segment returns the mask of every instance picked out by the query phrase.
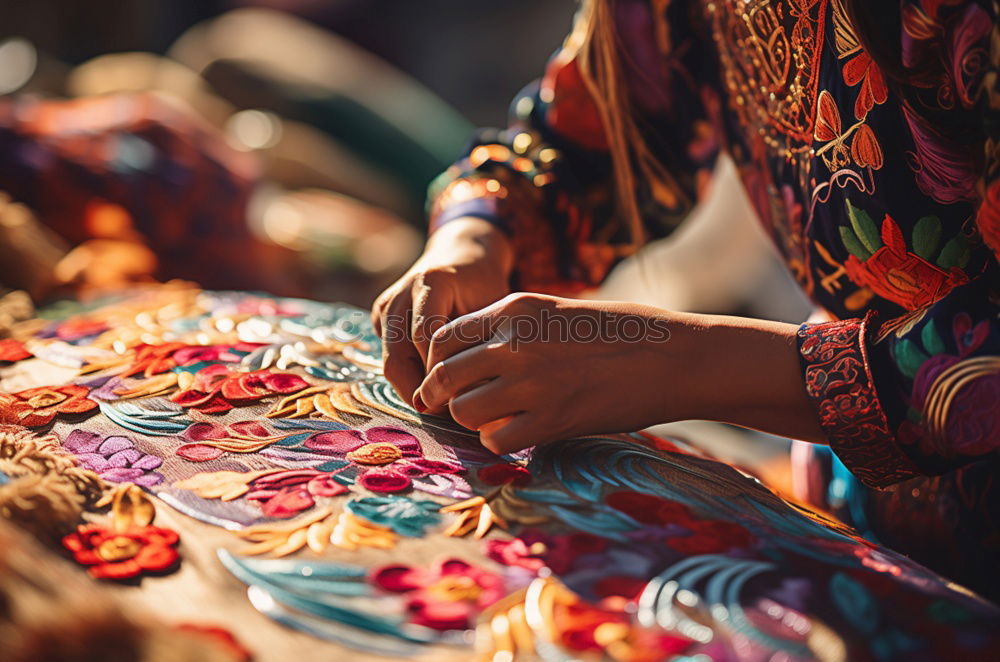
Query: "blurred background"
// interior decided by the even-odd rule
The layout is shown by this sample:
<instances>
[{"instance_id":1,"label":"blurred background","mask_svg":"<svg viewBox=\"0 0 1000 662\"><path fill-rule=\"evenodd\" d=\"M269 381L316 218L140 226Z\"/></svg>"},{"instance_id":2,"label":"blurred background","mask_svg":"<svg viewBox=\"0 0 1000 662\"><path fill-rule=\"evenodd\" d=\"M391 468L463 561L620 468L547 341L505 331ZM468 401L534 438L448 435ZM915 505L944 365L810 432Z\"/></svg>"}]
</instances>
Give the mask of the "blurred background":
<instances>
[{"instance_id":1,"label":"blurred background","mask_svg":"<svg viewBox=\"0 0 1000 662\"><path fill-rule=\"evenodd\" d=\"M188 278L208 287L253 289L366 305L413 261L423 241L425 192L429 181L456 157L476 126L504 126L509 102L520 88L537 77L569 29L577 0L88 0L37 0L0 5L0 282L43 298L66 288L110 288L129 278ZM676 309L744 313L780 319L800 319L807 310L763 239L728 162L721 163L712 194L678 235L619 268L599 296L641 300Z\"/></svg>"},{"instance_id":2,"label":"blurred background","mask_svg":"<svg viewBox=\"0 0 1000 662\"><path fill-rule=\"evenodd\" d=\"M257 289L277 294L348 302L365 307L416 259L424 239L424 197L427 184L456 157L476 126L504 126L508 104L520 88L538 76L570 27L577 0L37 0L0 3L0 335L6 322L30 314L32 303L68 294L97 293L134 281L184 278L208 288ZM596 297L642 301L672 309L747 315L801 322L810 310L764 237L728 160L721 160L709 195L679 232L620 265ZM774 465L787 476L787 442L715 424L685 423L667 429L692 436L722 458L747 466Z\"/></svg>"},{"instance_id":3,"label":"blurred background","mask_svg":"<svg viewBox=\"0 0 1000 662\"><path fill-rule=\"evenodd\" d=\"M1 282L44 298L64 284L101 288L148 273L160 278L187 277L207 287L237 287L367 304L415 258L422 243L424 198L428 182L454 159L477 126L503 126L509 101L521 87L536 77L571 26L574 0L420 0L92 0L40 0L0 3L0 212L4 216L0 269Z\"/></svg>"}]
</instances>

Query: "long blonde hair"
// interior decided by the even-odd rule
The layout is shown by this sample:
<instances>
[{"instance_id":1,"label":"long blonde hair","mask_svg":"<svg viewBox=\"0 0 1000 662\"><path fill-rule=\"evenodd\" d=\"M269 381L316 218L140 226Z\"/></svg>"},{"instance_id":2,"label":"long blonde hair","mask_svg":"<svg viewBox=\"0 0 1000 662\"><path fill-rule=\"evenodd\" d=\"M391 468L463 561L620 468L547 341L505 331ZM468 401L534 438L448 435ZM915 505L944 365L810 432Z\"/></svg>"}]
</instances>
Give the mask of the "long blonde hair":
<instances>
[{"instance_id":1,"label":"long blonde hair","mask_svg":"<svg viewBox=\"0 0 1000 662\"><path fill-rule=\"evenodd\" d=\"M602 121L612 161L616 211L629 229L631 252L637 250L647 239L638 197L639 186L645 184L653 198L671 210L689 203L673 177L651 151L636 121L636 116L622 65L624 48L618 34L614 13L614 0L583 0L576 29L582 38L579 54L579 70Z\"/></svg>"}]
</instances>

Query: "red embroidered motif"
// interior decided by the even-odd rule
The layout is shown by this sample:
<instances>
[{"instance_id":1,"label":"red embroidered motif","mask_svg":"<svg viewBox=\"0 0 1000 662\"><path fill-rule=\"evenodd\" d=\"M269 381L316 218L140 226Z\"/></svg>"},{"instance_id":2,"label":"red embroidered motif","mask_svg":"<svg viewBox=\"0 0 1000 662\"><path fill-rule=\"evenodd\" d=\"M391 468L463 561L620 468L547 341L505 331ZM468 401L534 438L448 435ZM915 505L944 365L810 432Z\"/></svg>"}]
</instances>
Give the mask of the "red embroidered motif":
<instances>
[{"instance_id":1,"label":"red embroidered motif","mask_svg":"<svg viewBox=\"0 0 1000 662\"><path fill-rule=\"evenodd\" d=\"M21 342L13 339L8 338L0 340L0 361L7 362L16 362L31 357L32 355Z\"/></svg>"},{"instance_id":2,"label":"red embroidered motif","mask_svg":"<svg viewBox=\"0 0 1000 662\"><path fill-rule=\"evenodd\" d=\"M920 474L911 460L900 451L890 430L873 384L863 345L868 318L802 326L798 332L800 356L804 371L806 392L816 407L821 427L826 434L831 448L850 470L866 485L881 488Z\"/></svg>"}]
</instances>

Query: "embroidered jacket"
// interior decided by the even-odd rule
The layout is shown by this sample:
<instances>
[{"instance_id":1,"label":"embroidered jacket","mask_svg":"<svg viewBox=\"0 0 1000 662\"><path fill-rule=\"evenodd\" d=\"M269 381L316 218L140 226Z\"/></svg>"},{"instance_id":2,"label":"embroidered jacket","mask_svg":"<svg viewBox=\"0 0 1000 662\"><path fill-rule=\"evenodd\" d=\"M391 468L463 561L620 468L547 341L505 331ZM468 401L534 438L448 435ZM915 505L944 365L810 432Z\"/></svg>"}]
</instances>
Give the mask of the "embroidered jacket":
<instances>
[{"instance_id":1,"label":"embroidered jacket","mask_svg":"<svg viewBox=\"0 0 1000 662\"><path fill-rule=\"evenodd\" d=\"M695 203L699 186L722 150L733 156L758 214L802 288L837 321L801 327L799 343L805 386L833 449L858 478L870 486L884 487L914 476L941 474L987 456L995 458L1000 444L1000 336L997 252L1000 248L1000 183L998 172L997 8L988 0L902 0L899 23L903 65L925 71L918 84L892 83L864 50L841 0L618 0L614 12L628 85L644 136L672 180L667 187L640 182L638 193L646 233L656 239L673 230ZM431 201L432 228L466 214L485 218L509 232L517 250L516 284L522 289L567 293L597 285L627 249L627 232L613 210L610 158L602 124L579 72L579 28L549 62L543 78L515 98L509 129L480 131L466 155L436 181Z\"/></svg>"}]
</instances>

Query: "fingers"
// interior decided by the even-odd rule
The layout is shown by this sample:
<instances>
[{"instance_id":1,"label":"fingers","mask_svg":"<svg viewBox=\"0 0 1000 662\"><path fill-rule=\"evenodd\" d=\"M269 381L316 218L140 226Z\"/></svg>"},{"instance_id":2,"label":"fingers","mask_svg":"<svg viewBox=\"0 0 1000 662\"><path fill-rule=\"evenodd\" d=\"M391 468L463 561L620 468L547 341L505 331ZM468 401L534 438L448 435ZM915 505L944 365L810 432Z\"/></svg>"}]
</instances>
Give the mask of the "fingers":
<instances>
[{"instance_id":1,"label":"fingers","mask_svg":"<svg viewBox=\"0 0 1000 662\"><path fill-rule=\"evenodd\" d=\"M404 291L393 298L380 317L383 346L384 375L405 401L411 401L414 392L424 378L424 365L410 338L409 329L405 322L407 318L406 314L412 303L409 291Z\"/></svg>"},{"instance_id":2,"label":"fingers","mask_svg":"<svg viewBox=\"0 0 1000 662\"><path fill-rule=\"evenodd\" d=\"M422 361L426 362L433 333L447 322L454 306L454 289L443 281L442 274L435 272L428 272L416 275L411 291L413 306L413 317L411 329L412 341Z\"/></svg>"},{"instance_id":3,"label":"fingers","mask_svg":"<svg viewBox=\"0 0 1000 662\"><path fill-rule=\"evenodd\" d=\"M481 425L479 429L481 443L488 449L498 455L502 455L515 452L552 439L553 435L543 435L543 423L535 412L524 412L515 415L503 418Z\"/></svg>"},{"instance_id":4,"label":"fingers","mask_svg":"<svg viewBox=\"0 0 1000 662\"><path fill-rule=\"evenodd\" d=\"M451 400L449 406L452 416L457 423L471 430L478 430L486 424L520 413L521 408L516 392L507 380L500 378L486 382L459 395Z\"/></svg>"},{"instance_id":5,"label":"fingers","mask_svg":"<svg viewBox=\"0 0 1000 662\"><path fill-rule=\"evenodd\" d=\"M378 337L382 336L383 327L382 322L382 317L384 309L386 305L385 300L388 295L388 291L379 296L373 304L370 314L371 321L373 326L374 332Z\"/></svg>"},{"instance_id":6,"label":"fingers","mask_svg":"<svg viewBox=\"0 0 1000 662\"><path fill-rule=\"evenodd\" d=\"M427 409L434 410L443 407L455 398L479 383L499 376L503 367L502 351L497 346L479 345L441 362L434 364L419 388L416 395Z\"/></svg>"},{"instance_id":7,"label":"fingers","mask_svg":"<svg viewBox=\"0 0 1000 662\"><path fill-rule=\"evenodd\" d=\"M432 337L425 365L432 367L458 353L486 342L493 336L496 330L498 304L494 304L479 311L461 316L438 329Z\"/></svg>"}]
</instances>

